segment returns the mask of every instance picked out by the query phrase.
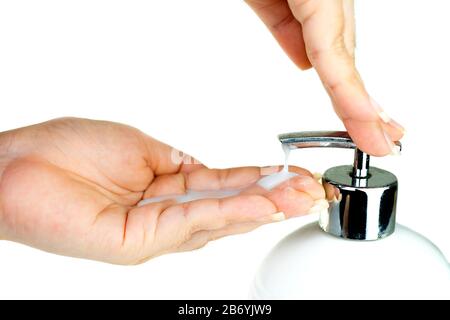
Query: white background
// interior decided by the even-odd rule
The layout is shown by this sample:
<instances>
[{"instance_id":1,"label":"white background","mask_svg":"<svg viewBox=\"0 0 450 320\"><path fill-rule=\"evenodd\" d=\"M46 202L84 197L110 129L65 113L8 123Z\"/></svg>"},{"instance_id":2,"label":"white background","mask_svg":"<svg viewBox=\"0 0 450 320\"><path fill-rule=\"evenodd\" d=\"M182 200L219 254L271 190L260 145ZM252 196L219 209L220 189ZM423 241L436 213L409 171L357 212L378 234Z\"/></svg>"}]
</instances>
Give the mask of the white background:
<instances>
[{"instance_id":1,"label":"white background","mask_svg":"<svg viewBox=\"0 0 450 320\"><path fill-rule=\"evenodd\" d=\"M314 71L300 72L286 57L259 20L242 1L201 0L191 1L107 1L89 0L67 1L0 1L0 131L63 116L75 116L123 122L137 127L153 136L193 155L211 167L280 164L284 158L275 135L282 132L342 128ZM398 208L398 221L425 235L450 258L450 211L448 207L449 155L449 80L450 66L449 21L450 1L357 1L357 60L362 75L370 92L387 111L407 128L403 155L373 160L377 165L396 173L401 183ZM287 233L315 217L307 217L264 227L250 234L219 240L198 251L161 257L137 267L124 267L56 256L10 242L0 242L0 298L245 298L254 273L261 260L272 246ZM292 163L320 172L334 165L350 163L353 155L349 151L305 150L295 152Z\"/></svg>"}]
</instances>

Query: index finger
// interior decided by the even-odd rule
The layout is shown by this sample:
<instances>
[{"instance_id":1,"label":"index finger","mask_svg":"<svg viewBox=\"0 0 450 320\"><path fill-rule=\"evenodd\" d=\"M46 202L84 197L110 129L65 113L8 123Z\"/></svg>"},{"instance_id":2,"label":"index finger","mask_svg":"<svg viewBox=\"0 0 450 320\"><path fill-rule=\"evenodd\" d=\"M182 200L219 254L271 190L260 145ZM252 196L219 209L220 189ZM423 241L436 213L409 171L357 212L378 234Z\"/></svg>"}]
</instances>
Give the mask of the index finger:
<instances>
[{"instance_id":1,"label":"index finger","mask_svg":"<svg viewBox=\"0 0 450 320\"><path fill-rule=\"evenodd\" d=\"M343 122L355 142L362 150L374 155L385 155L391 152L393 147L392 140L399 140L403 133L400 129L391 125L385 126L380 116L381 110L370 98L356 69L352 53L346 40L346 29L353 24L346 24L346 12L344 8L348 9L348 0L335 0L331 1L323 0L308 1L304 0L287 0L294 15L302 24L306 50L309 60L317 71L332 100L336 112Z\"/></svg>"}]
</instances>

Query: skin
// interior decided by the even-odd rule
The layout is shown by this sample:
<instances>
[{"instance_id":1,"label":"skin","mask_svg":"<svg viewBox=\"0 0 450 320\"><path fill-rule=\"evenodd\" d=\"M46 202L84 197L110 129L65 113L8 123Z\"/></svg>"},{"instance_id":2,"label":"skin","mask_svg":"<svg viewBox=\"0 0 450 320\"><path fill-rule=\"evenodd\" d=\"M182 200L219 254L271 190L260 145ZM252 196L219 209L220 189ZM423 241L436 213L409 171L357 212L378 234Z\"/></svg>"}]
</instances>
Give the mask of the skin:
<instances>
[{"instance_id":1,"label":"skin","mask_svg":"<svg viewBox=\"0 0 450 320\"><path fill-rule=\"evenodd\" d=\"M400 140L404 133L403 127L383 113L384 117L380 117L381 108L373 103L365 88L360 76L355 66L355 29L353 0L245 0L262 20L287 54L299 68L304 69L314 67L331 99L335 111L344 124L350 135L360 149L372 155L383 156L392 152L392 141Z\"/></svg>"},{"instance_id":2,"label":"skin","mask_svg":"<svg viewBox=\"0 0 450 320\"><path fill-rule=\"evenodd\" d=\"M228 235L249 231L261 225L281 220L278 212L283 211L286 218L306 214L316 201L325 197L324 189L306 170L294 167L289 169L300 174L269 192L253 184L262 177L261 172L269 172L273 170L250 167L219 170L209 169L186 155L182 156L183 162L173 161L173 148L158 141L131 127L115 123L69 118L52 121L0 134L0 238L23 243L49 252L119 264L138 264L161 254L195 249L203 246L209 241ZM183 204L166 201L138 207L137 203L144 198L166 195L182 194L187 190L212 190L249 187L239 195L223 199L198 200Z\"/></svg>"},{"instance_id":3,"label":"skin","mask_svg":"<svg viewBox=\"0 0 450 320\"><path fill-rule=\"evenodd\" d=\"M50 252L120 264L136 264L165 253L196 249L215 239L228 235L249 231L264 224L307 213L326 196L323 187L305 170L294 166L289 169L300 174L269 192L254 185L268 169L251 167L220 170L208 168L184 154L181 162L174 161L173 149L135 129L121 124L80 119L61 119L0 134L0 238L23 243ZM370 154L380 156L388 154L392 151L392 142L400 139L404 133L403 127L393 120L370 98L355 67L354 52L355 44L353 6L353 0L246 0L249 5L263 21L288 55L299 68L306 69L313 67L318 73L337 113L359 148ZM223 199L198 200L183 204L166 201L138 207L139 201L145 198L167 195L182 194L187 190L219 190L217 189L248 188L239 195Z\"/></svg>"}]
</instances>

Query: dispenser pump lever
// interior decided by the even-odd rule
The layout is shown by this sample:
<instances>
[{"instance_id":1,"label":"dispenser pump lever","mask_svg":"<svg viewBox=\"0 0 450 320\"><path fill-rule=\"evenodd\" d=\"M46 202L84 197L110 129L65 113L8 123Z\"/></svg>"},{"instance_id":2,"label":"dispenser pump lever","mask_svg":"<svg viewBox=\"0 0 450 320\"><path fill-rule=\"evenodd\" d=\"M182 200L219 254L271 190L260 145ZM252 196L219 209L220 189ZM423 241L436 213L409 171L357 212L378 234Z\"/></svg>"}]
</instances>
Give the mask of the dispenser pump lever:
<instances>
[{"instance_id":1,"label":"dispenser pump lever","mask_svg":"<svg viewBox=\"0 0 450 320\"><path fill-rule=\"evenodd\" d=\"M307 131L303 132L298 132L283 134L278 136L281 143L288 146L292 149L299 148L342 148L353 149L355 150L352 176L358 179L364 179L369 177L370 156L358 148L357 147L347 132L343 131ZM394 143L401 151L401 143L398 141Z\"/></svg>"}]
</instances>

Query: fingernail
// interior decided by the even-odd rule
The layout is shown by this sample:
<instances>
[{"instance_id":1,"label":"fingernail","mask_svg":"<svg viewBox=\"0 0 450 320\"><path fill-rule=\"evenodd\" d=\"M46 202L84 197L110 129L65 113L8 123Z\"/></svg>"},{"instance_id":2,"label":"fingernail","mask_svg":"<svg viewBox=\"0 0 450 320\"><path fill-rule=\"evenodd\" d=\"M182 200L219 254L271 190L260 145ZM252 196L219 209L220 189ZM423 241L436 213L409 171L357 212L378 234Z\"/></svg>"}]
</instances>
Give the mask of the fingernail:
<instances>
[{"instance_id":1,"label":"fingernail","mask_svg":"<svg viewBox=\"0 0 450 320\"><path fill-rule=\"evenodd\" d=\"M308 214L311 214L320 212L324 210L328 209L329 205L328 201L324 199L319 199L321 200L316 200L314 205L312 206L308 212Z\"/></svg>"},{"instance_id":2,"label":"fingernail","mask_svg":"<svg viewBox=\"0 0 450 320\"><path fill-rule=\"evenodd\" d=\"M321 180L323 175L320 173L316 173L318 172L314 173L313 172L313 176L315 180L319 181Z\"/></svg>"},{"instance_id":3,"label":"fingernail","mask_svg":"<svg viewBox=\"0 0 450 320\"><path fill-rule=\"evenodd\" d=\"M275 222L279 222L285 220L286 218L284 213L283 212L279 212L271 215L271 220Z\"/></svg>"},{"instance_id":4,"label":"fingernail","mask_svg":"<svg viewBox=\"0 0 450 320\"><path fill-rule=\"evenodd\" d=\"M390 117L378 103L371 97L370 98L370 102L372 106L376 111L383 122L390 125L403 134L406 132L405 128L396 121Z\"/></svg>"},{"instance_id":5,"label":"fingernail","mask_svg":"<svg viewBox=\"0 0 450 320\"><path fill-rule=\"evenodd\" d=\"M386 142L388 145L390 149L390 155L399 156L400 154L400 152L397 146L393 143L391 138L387 132L385 131L384 130L384 135Z\"/></svg>"},{"instance_id":6,"label":"fingernail","mask_svg":"<svg viewBox=\"0 0 450 320\"><path fill-rule=\"evenodd\" d=\"M313 208L312 206L308 212L308 214L312 214L322 212L320 211L324 210L324 207L319 205L314 205Z\"/></svg>"},{"instance_id":7,"label":"fingernail","mask_svg":"<svg viewBox=\"0 0 450 320\"><path fill-rule=\"evenodd\" d=\"M406 134L406 129L396 121L395 120L391 118L391 119L388 124L393 127L399 131L404 135Z\"/></svg>"},{"instance_id":8,"label":"fingernail","mask_svg":"<svg viewBox=\"0 0 450 320\"><path fill-rule=\"evenodd\" d=\"M325 199L318 199L320 200L316 200L315 203L316 205L320 205L326 209L328 209L329 205L329 202Z\"/></svg>"}]
</instances>

